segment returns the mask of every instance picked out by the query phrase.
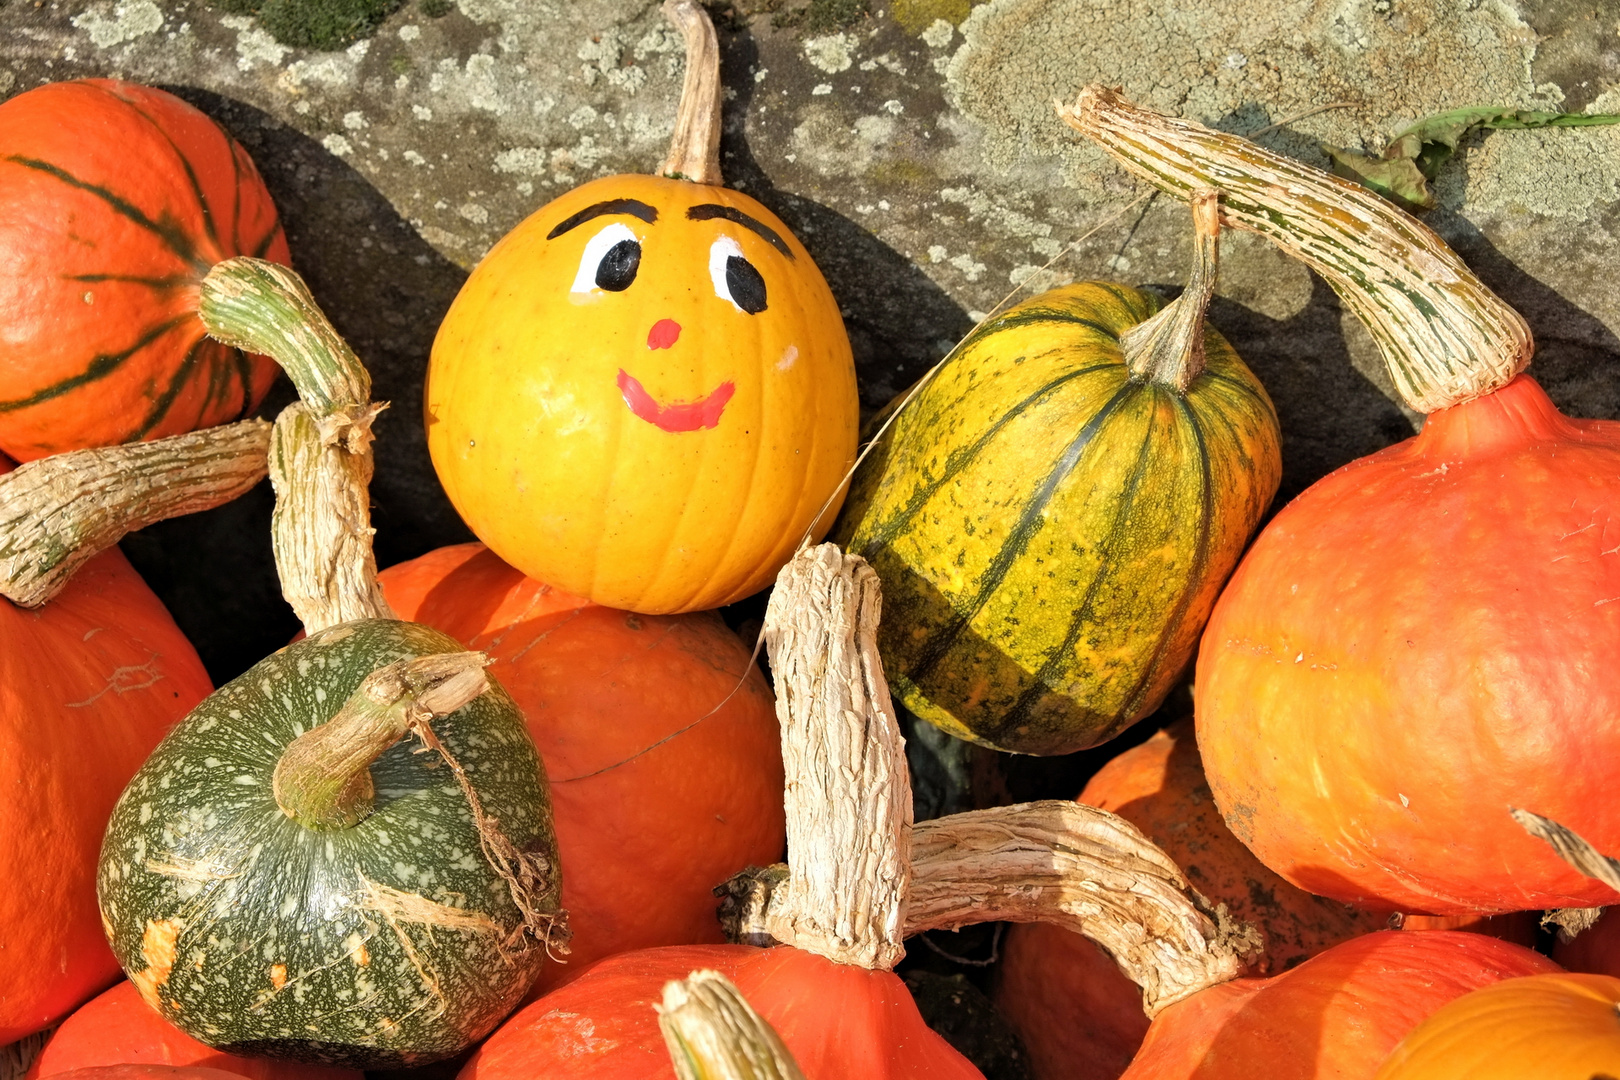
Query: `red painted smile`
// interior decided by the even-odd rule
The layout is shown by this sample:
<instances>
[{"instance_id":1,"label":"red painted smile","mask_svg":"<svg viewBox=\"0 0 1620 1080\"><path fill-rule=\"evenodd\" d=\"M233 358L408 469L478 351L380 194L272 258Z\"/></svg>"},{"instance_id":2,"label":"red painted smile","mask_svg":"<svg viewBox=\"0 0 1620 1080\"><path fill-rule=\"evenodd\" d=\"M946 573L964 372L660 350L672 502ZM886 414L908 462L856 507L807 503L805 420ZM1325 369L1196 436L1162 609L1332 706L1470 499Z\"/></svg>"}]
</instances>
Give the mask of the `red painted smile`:
<instances>
[{"instance_id":1,"label":"red painted smile","mask_svg":"<svg viewBox=\"0 0 1620 1080\"><path fill-rule=\"evenodd\" d=\"M636 379L621 368L618 373L617 384L627 405L633 414L667 432L676 433L713 428L718 425L723 410L735 392L734 382L726 380L707 396L695 402L660 405Z\"/></svg>"}]
</instances>

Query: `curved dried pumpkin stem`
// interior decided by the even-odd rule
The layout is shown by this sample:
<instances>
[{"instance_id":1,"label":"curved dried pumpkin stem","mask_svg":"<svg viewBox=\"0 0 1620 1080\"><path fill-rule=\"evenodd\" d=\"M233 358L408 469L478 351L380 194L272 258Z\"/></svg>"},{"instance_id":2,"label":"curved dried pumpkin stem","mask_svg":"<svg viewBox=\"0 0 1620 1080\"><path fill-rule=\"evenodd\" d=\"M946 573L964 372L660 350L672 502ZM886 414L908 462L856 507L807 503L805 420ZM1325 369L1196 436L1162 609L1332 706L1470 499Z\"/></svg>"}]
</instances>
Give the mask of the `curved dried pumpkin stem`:
<instances>
[{"instance_id":1,"label":"curved dried pumpkin stem","mask_svg":"<svg viewBox=\"0 0 1620 1080\"><path fill-rule=\"evenodd\" d=\"M222 261L211 268L201 284L199 315L209 334L226 345L272 357L290 377L302 400L319 413L368 403L372 386L368 372L316 303L301 277L289 268L263 259L241 256Z\"/></svg>"},{"instance_id":2,"label":"curved dried pumpkin stem","mask_svg":"<svg viewBox=\"0 0 1620 1080\"><path fill-rule=\"evenodd\" d=\"M1531 835L1549 844L1560 858L1579 873L1597 880L1620 892L1620 860L1602 854L1591 844L1576 833L1556 821L1523 809L1510 808L1510 813L1514 820Z\"/></svg>"},{"instance_id":3,"label":"curved dried pumpkin stem","mask_svg":"<svg viewBox=\"0 0 1620 1080\"><path fill-rule=\"evenodd\" d=\"M200 314L211 336L233 346L272 356L288 374L302 398L276 418L270 454L270 475L278 499L272 522L272 541L284 595L310 634L335 624L361 618L395 618L377 583L369 513L369 485L373 472L371 424L386 404L370 403L370 375L315 302L301 278L289 268L260 259L238 257L215 264L203 281Z\"/></svg>"},{"instance_id":4,"label":"curved dried pumpkin stem","mask_svg":"<svg viewBox=\"0 0 1620 1080\"><path fill-rule=\"evenodd\" d=\"M1235 978L1260 943L1250 929L1220 926L1188 896L1188 883L1174 862L1126 820L1106 811L1067 800L1048 800L957 814L916 824L912 838L913 877L906 928L907 935L989 921L1052 922L1084 935L1105 949L1129 978L1141 987L1148 1016L1206 987Z\"/></svg>"},{"instance_id":5,"label":"curved dried pumpkin stem","mask_svg":"<svg viewBox=\"0 0 1620 1080\"><path fill-rule=\"evenodd\" d=\"M655 1006L661 1031L679 1080L804 1080L804 1075L774 1029L756 1013L730 981L714 970L693 971L689 978L665 983L662 1003Z\"/></svg>"},{"instance_id":6,"label":"curved dried pumpkin stem","mask_svg":"<svg viewBox=\"0 0 1620 1080\"><path fill-rule=\"evenodd\" d=\"M0 478L0 593L23 607L40 607L64 587L78 567L128 534L156 522L217 507L245 493L265 477L271 426L263 420L247 421L146 442L66 452L27 463Z\"/></svg>"},{"instance_id":7,"label":"curved dried pumpkin stem","mask_svg":"<svg viewBox=\"0 0 1620 1080\"><path fill-rule=\"evenodd\" d=\"M1220 217L1218 189L1195 190L1190 196L1194 225L1194 258L1186 287L1182 295L1151 318L1127 330L1120 339L1128 369L1133 375L1167 385L1184 394L1206 366L1204 347L1204 318L1218 278Z\"/></svg>"},{"instance_id":8,"label":"curved dried pumpkin stem","mask_svg":"<svg viewBox=\"0 0 1620 1080\"><path fill-rule=\"evenodd\" d=\"M1105 811L1060 800L960 814L913 825L904 751L875 645L881 593L875 573L862 559L825 544L800 552L779 574L764 626L777 688L787 786L788 866L746 870L716 891L726 896L721 918L732 938L763 944L772 940L868 968L891 968L903 955L903 938L929 930L997 920L1054 922L1084 934L1108 950L1128 976L1141 985L1149 1014L1208 986L1233 978L1259 943L1251 928L1224 926L1200 907L1175 863L1126 821Z\"/></svg>"},{"instance_id":9,"label":"curved dried pumpkin stem","mask_svg":"<svg viewBox=\"0 0 1620 1080\"><path fill-rule=\"evenodd\" d=\"M881 602L877 575L862 558L846 555L834 544L823 544L800 552L779 573L766 615L764 633L775 678L786 777L786 814L790 875L773 890L763 925L776 939L839 962L890 970L904 955L902 940L910 878L911 793L901 737L875 642Z\"/></svg>"},{"instance_id":10,"label":"curved dried pumpkin stem","mask_svg":"<svg viewBox=\"0 0 1620 1080\"><path fill-rule=\"evenodd\" d=\"M370 816L375 793L369 767L382 753L420 725L460 709L484 692L489 684L484 668L491 662L483 652L464 652L428 656L394 662L371 672L332 718L292 740L283 750L272 776L272 792L283 814L310 829L345 829Z\"/></svg>"},{"instance_id":11,"label":"curved dried pumpkin stem","mask_svg":"<svg viewBox=\"0 0 1620 1080\"><path fill-rule=\"evenodd\" d=\"M723 184L719 161L719 143L721 127L721 90L718 43L713 24L698 0L665 0L661 10L683 35L686 54L686 70L670 151L658 169L658 175L717 186Z\"/></svg>"},{"instance_id":12,"label":"curved dried pumpkin stem","mask_svg":"<svg viewBox=\"0 0 1620 1080\"><path fill-rule=\"evenodd\" d=\"M1254 145L1248 140L1135 106L1114 91L1095 85L1083 89L1073 107L1057 105L1060 116L1132 171L1165 192L1184 198L1197 189L1215 187L1223 191L1222 221L1259 233L1318 271L1365 324L1381 348L1397 390L1411 407L1425 413L1458 404L1503 386L1530 363L1534 344L1524 319L1484 285L1432 230L1365 188Z\"/></svg>"},{"instance_id":13,"label":"curved dried pumpkin stem","mask_svg":"<svg viewBox=\"0 0 1620 1080\"><path fill-rule=\"evenodd\" d=\"M272 544L283 594L309 634L356 618L395 618L378 584L369 515L369 485L374 469L371 424L384 405L366 404L319 415L300 401L288 406L275 421L270 458L270 476L277 498L272 520Z\"/></svg>"}]
</instances>

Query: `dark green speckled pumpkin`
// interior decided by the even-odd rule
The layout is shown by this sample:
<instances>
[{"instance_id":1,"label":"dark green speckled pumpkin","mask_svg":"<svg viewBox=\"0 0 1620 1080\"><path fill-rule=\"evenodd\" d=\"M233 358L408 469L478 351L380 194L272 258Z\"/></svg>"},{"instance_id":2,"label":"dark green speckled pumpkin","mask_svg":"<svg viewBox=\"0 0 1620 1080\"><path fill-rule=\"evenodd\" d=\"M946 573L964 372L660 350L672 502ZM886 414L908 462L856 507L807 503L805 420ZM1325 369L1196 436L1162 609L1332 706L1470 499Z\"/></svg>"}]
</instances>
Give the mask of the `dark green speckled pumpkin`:
<instances>
[{"instance_id":1,"label":"dark green speckled pumpkin","mask_svg":"<svg viewBox=\"0 0 1620 1080\"><path fill-rule=\"evenodd\" d=\"M1151 327L1145 326L1165 305L1151 293L1095 281L1057 288L1011 308L969 335L907 406L858 472L833 538L876 568L885 593L879 643L891 688L910 710L956 736L1010 752L1061 754L1103 742L1157 707L1187 665L1217 595L1280 483L1279 430L1273 406L1259 382L1220 335L1201 322L1214 277L1214 197L1199 231L1199 264L1183 300L1197 308L1169 311Z\"/></svg>"},{"instance_id":2,"label":"dark green speckled pumpkin","mask_svg":"<svg viewBox=\"0 0 1620 1080\"><path fill-rule=\"evenodd\" d=\"M377 619L338 624L267 658L203 702L168 736L129 785L114 812L103 847L98 881L103 919L115 953L149 1003L192 1036L223 1050L366 1068L410 1066L456 1053L487 1032L515 1005L538 972L545 947L531 935L506 880L493 869L466 796L445 757L410 735L382 753L369 768L376 795L368 817L349 827L308 828L281 811L271 781L285 747L304 732L329 720L374 670L402 659L462 651L453 639L420 624ZM468 704L432 721L431 730L464 770L482 808L514 846L556 868L556 850L542 765L516 705L495 682ZM553 871L539 907L556 910L561 878Z\"/></svg>"}]
</instances>

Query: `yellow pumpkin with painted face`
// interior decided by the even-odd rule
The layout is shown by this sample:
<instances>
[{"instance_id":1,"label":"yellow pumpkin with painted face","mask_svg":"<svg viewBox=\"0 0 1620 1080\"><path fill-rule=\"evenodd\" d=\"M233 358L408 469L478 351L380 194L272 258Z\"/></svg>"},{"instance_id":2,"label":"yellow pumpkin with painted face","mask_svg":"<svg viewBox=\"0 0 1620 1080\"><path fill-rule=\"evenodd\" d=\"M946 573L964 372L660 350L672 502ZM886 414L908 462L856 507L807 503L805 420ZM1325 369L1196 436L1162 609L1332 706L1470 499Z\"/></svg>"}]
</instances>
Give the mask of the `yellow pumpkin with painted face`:
<instances>
[{"instance_id":1,"label":"yellow pumpkin with painted face","mask_svg":"<svg viewBox=\"0 0 1620 1080\"><path fill-rule=\"evenodd\" d=\"M425 398L428 443L436 470L454 505L482 542L524 573L607 606L650 613L700 610L732 602L767 586L807 532L819 540L842 501L841 482L855 455L858 408L851 352L836 302L810 255L786 227L756 200L720 185L663 176L612 176L577 187L531 216L500 241L473 273L450 309L434 343Z\"/></svg>"}]
</instances>

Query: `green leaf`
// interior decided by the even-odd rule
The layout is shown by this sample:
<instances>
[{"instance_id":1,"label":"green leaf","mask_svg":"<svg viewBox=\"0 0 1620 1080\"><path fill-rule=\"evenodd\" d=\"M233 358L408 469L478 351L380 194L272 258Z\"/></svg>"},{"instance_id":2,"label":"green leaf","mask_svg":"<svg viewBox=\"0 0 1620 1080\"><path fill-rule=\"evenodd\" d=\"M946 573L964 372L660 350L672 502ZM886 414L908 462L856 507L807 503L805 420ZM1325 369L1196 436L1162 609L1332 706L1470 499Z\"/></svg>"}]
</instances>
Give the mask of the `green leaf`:
<instances>
[{"instance_id":1,"label":"green leaf","mask_svg":"<svg viewBox=\"0 0 1620 1080\"><path fill-rule=\"evenodd\" d=\"M1425 177L1413 160L1403 157L1388 160L1359 152L1323 146L1333 163L1334 174L1359 183L1410 212L1433 209L1436 204Z\"/></svg>"},{"instance_id":2,"label":"green leaf","mask_svg":"<svg viewBox=\"0 0 1620 1080\"><path fill-rule=\"evenodd\" d=\"M1461 143L1474 130L1523 130L1547 127L1585 127L1620 123L1620 114L1557 113L1490 106L1479 106L1447 111L1424 118L1393 137L1380 156L1323 145L1333 162L1334 174L1356 181L1410 211L1433 209L1436 203L1428 186Z\"/></svg>"}]
</instances>

